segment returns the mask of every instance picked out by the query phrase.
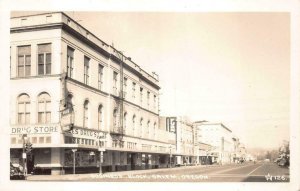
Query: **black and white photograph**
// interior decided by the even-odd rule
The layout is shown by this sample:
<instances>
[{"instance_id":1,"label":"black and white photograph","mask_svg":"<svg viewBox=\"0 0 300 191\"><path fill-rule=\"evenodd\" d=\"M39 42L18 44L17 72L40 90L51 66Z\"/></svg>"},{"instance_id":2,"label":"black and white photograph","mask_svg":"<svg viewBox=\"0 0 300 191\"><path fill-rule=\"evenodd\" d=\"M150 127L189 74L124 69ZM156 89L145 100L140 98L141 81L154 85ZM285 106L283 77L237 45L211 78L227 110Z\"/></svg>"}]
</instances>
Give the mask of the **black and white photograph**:
<instances>
[{"instance_id":1,"label":"black and white photograph","mask_svg":"<svg viewBox=\"0 0 300 191\"><path fill-rule=\"evenodd\" d=\"M299 141L300 73L299 56L293 52L300 49L300 33L295 36L294 29L300 32L300 3L291 3L280 11L261 10L237 11L203 11L200 6L195 11L191 5L199 6L191 2L177 10L170 7L161 10L153 8L139 10L127 8L129 10L95 8L67 8L56 6L29 9L21 6L6 8L6 23L2 29L7 37L5 47L7 54L1 70L7 86L1 85L1 90L7 97L3 123L7 142L2 144L6 158L2 174L7 182L6 190L19 190L23 184L38 190L36 184L46 185L65 184L79 190L73 183L97 187L132 183L143 186L139 183L149 183L153 186L185 183L199 188L207 183L221 189L223 184L243 185L236 190L251 189L257 182L264 185L255 189L265 188L294 190L299 188L298 177L293 177L298 168ZM91 1L90 7L101 4ZM55 190L65 190L62 186ZM298 11L291 5L297 5ZM2 2L1 11L5 9Z\"/></svg>"}]
</instances>

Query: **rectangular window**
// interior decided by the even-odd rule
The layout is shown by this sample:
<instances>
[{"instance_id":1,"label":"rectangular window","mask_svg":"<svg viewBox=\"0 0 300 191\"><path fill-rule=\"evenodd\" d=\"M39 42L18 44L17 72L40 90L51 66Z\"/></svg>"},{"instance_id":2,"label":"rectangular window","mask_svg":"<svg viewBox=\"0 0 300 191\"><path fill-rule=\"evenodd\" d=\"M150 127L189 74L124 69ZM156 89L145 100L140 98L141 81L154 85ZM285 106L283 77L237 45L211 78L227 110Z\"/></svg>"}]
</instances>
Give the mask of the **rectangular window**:
<instances>
[{"instance_id":1,"label":"rectangular window","mask_svg":"<svg viewBox=\"0 0 300 191\"><path fill-rule=\"evenodd\" d=\"M42 44L38 45L38 75L42 75L51 74L51 44Z\"/></svg>"},{"instance_id":2,"label":"rectangular window","mask_svg":"<svg viewBox=\"0 0 300 191\"><path fill-rule=\"evenodd\" d=\"M123 80L124 86L123 93L124 91L123 96L125 98L126 98L127 90L127 78L124 77L124 82Z\"/></svg>"},{"instance_id":3,"label":"rectangular window","mask_svg":"<svg viewBox=\"0 0 300 191\"><path fill-rule=\"evenodd\" d=\"M136 84L135 82L132 82L132 96L134 100L135 98Z\"/></svg>"},{"instance_id":4,"label":"rectangular window","mask_svg":"<svg viewBox=\"0 0 300 191\"><path fill-rule=\"evenodd\" d=\"M31 74L31 47L30 45L28 46L22 46L18 47L18 77L23 77L30 76Z\"/></svg>"},{"instance_id":5,"label":"rectangular window","mask_svg":"<svg viewBox=\"0 0 300 191\"><path fill-rule=\"evenodd\" d=\"M118 73L117 72L113 72L113 94L116 95L117 95L117 89L118 77Z\"/></svg>"},{"instance_id":6,"label":"rectangular window","mask_svg":"<svg viewBox=\"0 0 300 191\"><path fill-rule=\"evenodd\" d=\"M98 89L101 90L102 90L103 82L103 71L104 67L100 64L98 66Z\"/></svg>"},{"instance_id":7,"label":"rectangular window","mask_svg":"<svg viewBox=\"0 0 300 191\"><path fill-rule=\"evenodd\" d=\"M44 137L39 137L39 143L44 143Z\"/></svg>"},{"instance_id":8,"label":"rectangular window","mask_svg":"<svg viewBox=\"0 0 300 191\"><path fill-rule=\"evenodd\" d=\"M84 84L88 85L89 83L89 66L90 58L89 58L85 56L84 57Z\"/></svg>"},{"instance_id":9,"label":"rectangular window","mask_svg":"<svg viewBox=\"0 0 300 191\"><path fill-rule=\"evenodd\" d=\"M73 78L74 62L74 49L73 49L69 47L67 47L67 76Z\"/></svg>"}]
</instances>

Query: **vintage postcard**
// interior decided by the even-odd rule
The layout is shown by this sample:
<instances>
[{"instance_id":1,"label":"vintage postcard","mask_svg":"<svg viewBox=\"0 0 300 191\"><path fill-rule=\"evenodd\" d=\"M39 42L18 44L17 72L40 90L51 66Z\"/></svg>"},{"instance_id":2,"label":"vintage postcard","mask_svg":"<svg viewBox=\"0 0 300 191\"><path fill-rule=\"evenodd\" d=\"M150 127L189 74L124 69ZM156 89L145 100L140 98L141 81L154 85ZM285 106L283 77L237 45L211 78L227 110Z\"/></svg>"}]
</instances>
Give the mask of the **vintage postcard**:
<instances>
[{"instance_id":1,"label":"vintage postcard","mask_svg":"<svg viewBox=\"0 0 300 191\"><path fill-rule=\"evenodd\" d=\"M299 61L294 61L293 47L295 14L291 11L208 11L180 8L172 11L167 9L133 10L113 10L94 9L88 10L56 8L52 9L21 9L10 9L7 14L9 46L6 72L8 87L7 97L8 135L6 171L8 185L61 184L75 188L74 183L90 184L97 188L102 186L98 183L105 183L107 188L113 183L153 183L154 185L188 183L195 189L210 183L217 189L223 183L229 183L233 186L247 185L236 189L260 189L269 187L273 189L296 188L297 177L292 177L292 171L298 169L298 161L292 161L293 147L298 145L298 135L291 137L291 133L299 132L298 125L292 128L291 124L297 125L298 109L293 109L297 102L298 94L291 90L298 87L298 72L292 72L299 67ZM262 185L255 188L256 182Z\"/></svg>"}]
</instances>

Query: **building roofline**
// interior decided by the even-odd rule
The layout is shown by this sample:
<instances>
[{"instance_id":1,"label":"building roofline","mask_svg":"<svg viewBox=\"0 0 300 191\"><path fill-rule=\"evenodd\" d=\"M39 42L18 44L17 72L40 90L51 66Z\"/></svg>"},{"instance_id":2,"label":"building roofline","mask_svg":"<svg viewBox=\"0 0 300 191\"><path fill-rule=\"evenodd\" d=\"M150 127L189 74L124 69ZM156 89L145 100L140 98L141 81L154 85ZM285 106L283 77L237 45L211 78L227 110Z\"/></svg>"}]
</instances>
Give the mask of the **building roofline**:
<instances>
[{"instance_id":1,"label":"building roofline","mask_svg":"<svg viewBox=\"0 0 300 191\"><path fill-rule=\"evenodd\" d=\"M220 125L225 129L231 132L233 131L231 130L222 123L220 122L205 122L203 123L198 124L201 125Z\"/></svg>"},{"instance_id":2,"label":"building roofline","mask_svg":"<svg viewBox=\"0 0 300 191\"><path fill-rule=\"evenodd\" d=\"M78 25L83 28L87 32L102 43L114 50L118 52L119 53L121 53L124 58L133 64L138 67L140 73L143 72L148 76L144 78L148 79L147 78L151 78L156 81L156 83L158 83L159 82L158 77L156 78L148 72L143 69L137 64L131 60L131 57L128 57L126 56L120 51L114 47L108 44L99 38L93 33L91 32L86 28L82 25L80 24L71 17L66 13L62 11L56 11L52 12L48 12L32 14L21 16L11 17L11 19L18 18L34 16L37 16L51 14L61 14L69 19L77 25ZM159 89L160 89L159 85L155 84L156 88ZM123 63L125 63L126 64L124 60ZM114 54L109 53L112 55ZM152 81L150 80L149 80L150 82ZM153 81L152 83L154 84Z\"/></svg>"}]
</instances>

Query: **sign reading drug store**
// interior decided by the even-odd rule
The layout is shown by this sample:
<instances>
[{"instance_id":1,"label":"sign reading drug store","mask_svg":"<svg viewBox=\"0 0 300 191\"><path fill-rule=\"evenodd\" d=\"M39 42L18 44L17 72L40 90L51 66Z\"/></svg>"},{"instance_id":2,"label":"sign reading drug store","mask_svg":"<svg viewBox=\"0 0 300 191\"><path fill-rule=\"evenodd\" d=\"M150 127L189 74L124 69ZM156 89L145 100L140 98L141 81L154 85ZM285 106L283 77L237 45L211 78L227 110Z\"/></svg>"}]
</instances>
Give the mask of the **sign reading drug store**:
<instances>
[{"instance_id":1,"label":"sign reading drug store","mask_svg":"<svg viewBox=\"0 0 300 191\"><path fill-rule=\"evenodd\" d=\"M11 127L11 134L15 135L30 134L49 134L58 132L59 128L60 127L56 124L46 124L44 125L37 125L19 126L15 126Z\"/></svg>"}]
</instances>

